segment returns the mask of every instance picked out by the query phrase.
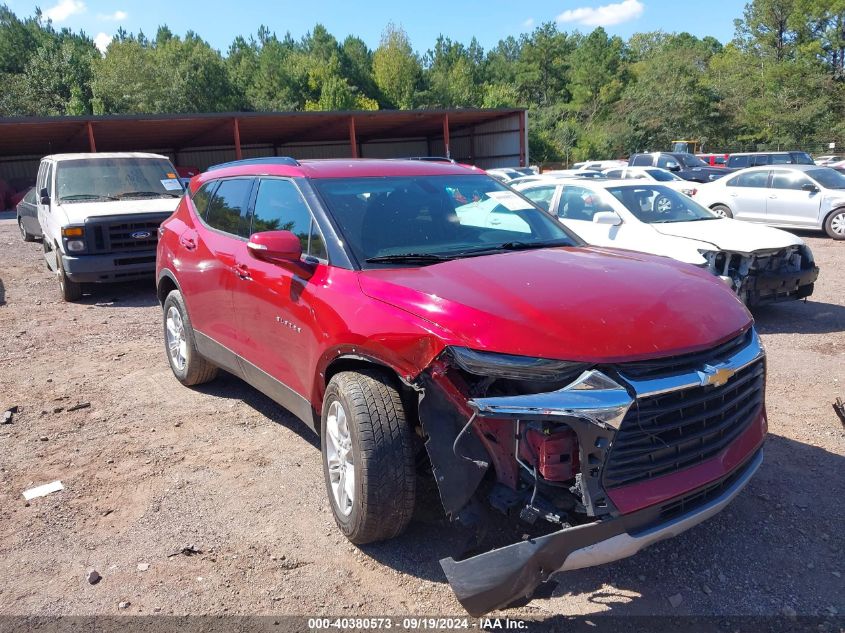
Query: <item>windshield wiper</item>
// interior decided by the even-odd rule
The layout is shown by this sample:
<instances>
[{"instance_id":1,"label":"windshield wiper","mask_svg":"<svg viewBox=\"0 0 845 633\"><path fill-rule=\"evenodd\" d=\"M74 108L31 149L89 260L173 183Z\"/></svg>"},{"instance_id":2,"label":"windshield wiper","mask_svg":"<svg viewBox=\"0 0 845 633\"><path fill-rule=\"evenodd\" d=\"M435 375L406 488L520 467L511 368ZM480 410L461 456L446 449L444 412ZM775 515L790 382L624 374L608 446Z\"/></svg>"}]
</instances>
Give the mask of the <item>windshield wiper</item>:
<instances>
[{"instance_id":1,"label":"windshield wiper","mask_svg":"<svg viewBox=\"0 0 845 633\"><path fill-rule=\"evenodd\" d=\"M552 240L550 241L542 241L530 242L516 241L506 242L502 244L475 250L464 251L458 254L458 256L469 256L493 254L503 251L510 251L538 249L562 246L573 246L570 241Z\"/></svg>"},{"instance_id":2,"label":"windshield wiper","mask_svg":"<svg viewBox=\"0 0 845 633\"><path fill-rule=\"evenodd\" d=\"M169 192L141 191L133 191L129 192L125 192L117 195L115 199L122 199L126 197L140 196L143 197L161 197L165 196L170 197L180 197L180 194L177 194Z\"/></svg>"},{"instance_id":3,"label":"windshield wiper","mask_svg":"<svg viewBox=\"0 0 845 633\"><path fill-rule=\"evenodd\" d=\"M453 257L428 253L402 253L400 254L393 254L371 257L364 260L368 263L434 263L451 260Z\"/></svg>"},{"instance_id":4,"label":"windshield wiper","mask_svg":"<svg viewBox=\"0 0 845 633\"><path fill-rule=\"evenodd\" d=\"M75 194L66 196L59 197L61 201L88 200L95 200L102 199L113 200L117 200L117 198L111 196L95 194Z\"/></svg>"}]
</instances>

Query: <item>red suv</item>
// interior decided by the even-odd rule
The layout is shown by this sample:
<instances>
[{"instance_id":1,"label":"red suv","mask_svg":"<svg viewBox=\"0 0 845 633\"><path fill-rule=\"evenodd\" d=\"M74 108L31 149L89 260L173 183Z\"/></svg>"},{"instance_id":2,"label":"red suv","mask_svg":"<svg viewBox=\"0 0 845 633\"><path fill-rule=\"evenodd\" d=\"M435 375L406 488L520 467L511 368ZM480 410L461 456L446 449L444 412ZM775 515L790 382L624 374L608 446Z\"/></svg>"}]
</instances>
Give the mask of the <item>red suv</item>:
<instances>
[{"instance_id":1,"label":"red suv","mask_svg":"<svg viewBox=\"0 0 845 633\"><path fill-rule=\"evenodd\" d=\"M398 536L412 519L418 464L429 464L448 516L485 529L497 511L533 538L460 560L440 561L457 598L475 616L525 597L554 572L595 565L625 557L658 540L678 534L718 512L743 488L760 464L765 433L765 357L749 314L736 297L708 272L667 258L590 247L522 196L480 171L447 163L387 160L296 161L278 158L229 163L195 177L176 212L161 226L157 267L158 295L163 305L166 351L174 374L185 386L211 381L220 367L238 376L289 409L320 435L327 495L338 526L351 541L360 544Z\"/></svg>"}]
</instances>

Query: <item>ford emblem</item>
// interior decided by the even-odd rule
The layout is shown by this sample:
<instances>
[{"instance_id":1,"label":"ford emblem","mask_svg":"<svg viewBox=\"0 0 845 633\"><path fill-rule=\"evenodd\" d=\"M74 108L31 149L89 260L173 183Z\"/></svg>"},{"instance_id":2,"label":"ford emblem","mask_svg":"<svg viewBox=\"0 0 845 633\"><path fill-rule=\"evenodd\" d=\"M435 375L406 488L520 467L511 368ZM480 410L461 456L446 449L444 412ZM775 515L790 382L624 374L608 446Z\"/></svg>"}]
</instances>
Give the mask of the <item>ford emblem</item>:
<instances>
[{"instance_id":1,"label":"ford emblem","mask_svg":"<svg viewBox=\"0 0 845 633\"><path fill-rule=\"evenodd\" d=\"M148 231L137 231L130 234L133 239L140 240L147 239L151 237L152 233Z\"/></svg>"}]
</instances>

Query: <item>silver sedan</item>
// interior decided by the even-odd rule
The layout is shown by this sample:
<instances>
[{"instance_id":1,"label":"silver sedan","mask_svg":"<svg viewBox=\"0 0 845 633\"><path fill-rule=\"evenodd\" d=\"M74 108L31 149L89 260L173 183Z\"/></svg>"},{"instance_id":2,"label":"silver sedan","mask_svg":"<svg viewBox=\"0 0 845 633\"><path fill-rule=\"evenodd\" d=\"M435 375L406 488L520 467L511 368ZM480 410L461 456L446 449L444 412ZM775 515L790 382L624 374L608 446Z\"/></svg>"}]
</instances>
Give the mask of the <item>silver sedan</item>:
<instances>
[{"instance_id":1,"label":"silver sedan","mask_svg":"<svg viewBox=\"0 0 845 633\"><path fill-rule=\"evenodd\" d=\"M832 239L845 240L845 175L831 168L812 165L773 165L749 168L700 187L695 196L696 201L719 215L783 228L824 230Z\"/></svg>"}]
</instances>

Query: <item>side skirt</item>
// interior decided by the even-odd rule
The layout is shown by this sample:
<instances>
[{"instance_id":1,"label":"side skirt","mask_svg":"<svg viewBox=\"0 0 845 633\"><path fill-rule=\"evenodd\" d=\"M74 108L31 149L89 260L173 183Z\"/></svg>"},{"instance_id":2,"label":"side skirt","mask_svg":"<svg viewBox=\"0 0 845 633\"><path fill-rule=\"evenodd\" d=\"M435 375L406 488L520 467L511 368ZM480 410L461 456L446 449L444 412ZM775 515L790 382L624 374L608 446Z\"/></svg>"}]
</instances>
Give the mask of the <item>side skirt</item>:
<instances>
[{"instance_id":1,"label":"side skirt","mask_svg":"<svg viewBox=\"0 0 845 633\"><path fill-rule=\"evenodd\" d=\"M234 352L203 333L194 331L198 352L211 362L240 378L262 393L266 395L293 414L313 430L318 433L316 422L317 417L309 401L286 385L276 379Z\"/></svg>"}]
</instances>

